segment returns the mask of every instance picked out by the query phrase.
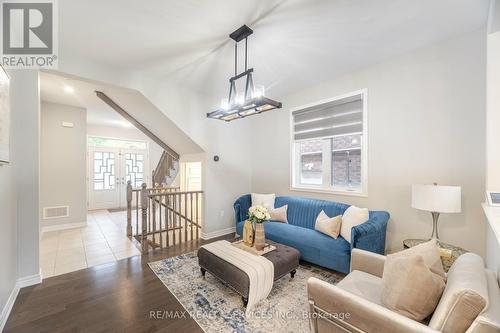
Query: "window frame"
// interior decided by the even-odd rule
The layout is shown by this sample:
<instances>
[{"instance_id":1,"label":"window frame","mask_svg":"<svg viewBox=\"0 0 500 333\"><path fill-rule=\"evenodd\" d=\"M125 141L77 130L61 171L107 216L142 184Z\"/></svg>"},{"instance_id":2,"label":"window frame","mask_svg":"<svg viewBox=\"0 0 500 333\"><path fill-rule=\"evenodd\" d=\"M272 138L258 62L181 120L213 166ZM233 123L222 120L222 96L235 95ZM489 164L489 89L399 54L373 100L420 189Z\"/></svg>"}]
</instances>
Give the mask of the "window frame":
<instances>
[{"instance_id":1,"label":"window frame","mask_svg":"<svg viewBox=\"0 0 500 333\"><path fill-rule=\"evenodd\" d=\"M149 143L147 140L139 139L123 138L107 136L97 135L87 134L86 143L87 151L89 146L90 147L106 148L125 149L131 149L144 150L149 152ZM90 138L95 138L99 139L117 141L129 142L133 142L140 143L145 145L145 148L123 147L119 147L111 145L96 145L89 143L89 139L92 139Z\"/></svg>"},{"instance_id":2,"label":"window frame","mask_svg":"<svg viewBox=\"0 0 500 333\"><path fill-rule=\"evenodd\" d=\"M289 147L290 159L289 182L289 187L291 191L315 192L320 193L325 193L349 196L368 197L368 90L367 88L355 91L303 105L290 109L289 114ZM297 153L297 143L304 140L294 140L294 121L293 112L331 102L354 96L361 95L363 103L363 127L361 143L361 189L351 189L344 187L340 187L332 185L327 186L319 185L305 185L297 183L297 176L301 174L295 169L300 166L300 154ZM333 138L332 136L318 137L313 139ZM332 171L330 165L330 167L330 175ZM325 177L324 172L322 177Z\"/></svg>"}]
</instances>

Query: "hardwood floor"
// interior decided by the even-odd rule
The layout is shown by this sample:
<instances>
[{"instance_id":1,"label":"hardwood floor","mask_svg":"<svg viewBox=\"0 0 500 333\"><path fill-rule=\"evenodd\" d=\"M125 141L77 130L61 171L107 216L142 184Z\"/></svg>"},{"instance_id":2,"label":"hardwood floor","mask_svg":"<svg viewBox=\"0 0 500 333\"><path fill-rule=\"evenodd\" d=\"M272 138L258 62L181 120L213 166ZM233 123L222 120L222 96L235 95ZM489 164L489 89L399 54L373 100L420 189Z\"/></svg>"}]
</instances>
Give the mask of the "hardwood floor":
<instances>
[{"instance_id":1,"label":"hardwood floor","mask_svg":"<svg viewBox=\"0 0 500 333\"><path fill-rule=\"evenodd\" d=\"M150 311L178 311L182 314L185 310L182 306L150 269L146 263L192 251L207 242L194 241L145 255L138 256L45 279L41 284L21 289L6 325L4 332L126 332L203 332L192 318L156 319L150 317ZM210 241L222 239L232 239L234 235L227 235Z\"/></svg>"}]
</instances>

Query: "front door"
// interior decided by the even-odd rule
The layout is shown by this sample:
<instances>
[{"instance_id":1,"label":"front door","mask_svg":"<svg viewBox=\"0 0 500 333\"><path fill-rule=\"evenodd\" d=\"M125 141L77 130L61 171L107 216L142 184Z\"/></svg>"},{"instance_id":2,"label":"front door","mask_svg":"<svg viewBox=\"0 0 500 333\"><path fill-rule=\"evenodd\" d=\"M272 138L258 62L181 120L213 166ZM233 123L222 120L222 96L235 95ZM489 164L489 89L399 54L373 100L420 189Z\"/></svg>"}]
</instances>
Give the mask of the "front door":
<instances>
[{"instance_id":1,"label":"front door","mask_svg":"<svg viewBox=\"0 0 500 333\"><path fill-rule=\"evenodd\" d=\"M143 150L133 149L121 149L121 157L123 160L121 172L121 183L122 189L120 197L120 207L126 207L126 186L128 181L131 181L132 188L140 188L142 185L142 183L146 183L149 175L145 170L149 170L148 165L148 158L147 151Z\"/></svg>"},{"instance_id":2,"label":"front door","mask_svg":"<svg viewBox=\"0 0 500 333\"><path fill-rule=\"evenodd\" d=\"M130 180L134 188L140 187L143 182L147 182L148 176L148 159L147 150L133 149L127 149L103 147L89 147L88 158L88 203L89 209L101 209L126 207L126 185L128 180Z\"/></svg>"}]
</instances>

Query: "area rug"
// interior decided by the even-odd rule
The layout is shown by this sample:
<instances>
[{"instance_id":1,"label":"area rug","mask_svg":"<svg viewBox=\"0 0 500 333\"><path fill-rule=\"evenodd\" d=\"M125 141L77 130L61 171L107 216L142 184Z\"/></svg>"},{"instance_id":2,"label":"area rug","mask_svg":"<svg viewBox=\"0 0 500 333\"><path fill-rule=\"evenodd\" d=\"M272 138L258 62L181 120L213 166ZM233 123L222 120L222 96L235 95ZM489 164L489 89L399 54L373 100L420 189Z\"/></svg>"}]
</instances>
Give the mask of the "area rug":
<instances>
[{"instance_id":1,"label":"area rug","mask_svg":"<svg viewBox=\"0 0 500 333\"><path fill-rule=\"evenodd\" d=\"M267 299L257 304L250 315L246 317L240 296L208 272L205 278L201 277L196 251L186 254L150 263L149 266L158 277L183 306L189 314L200 326L206 333L222 332L309 332L307 292L307 281L309 277L316 277L330 283L335 284L343 278L343 274L312 266L300 265L293 280L288 275L275 282L272 291ZM169 309L155 309L164 311L168 314ZM176 314L169 313L170 317Z\"/></svg>"}]
</instances>

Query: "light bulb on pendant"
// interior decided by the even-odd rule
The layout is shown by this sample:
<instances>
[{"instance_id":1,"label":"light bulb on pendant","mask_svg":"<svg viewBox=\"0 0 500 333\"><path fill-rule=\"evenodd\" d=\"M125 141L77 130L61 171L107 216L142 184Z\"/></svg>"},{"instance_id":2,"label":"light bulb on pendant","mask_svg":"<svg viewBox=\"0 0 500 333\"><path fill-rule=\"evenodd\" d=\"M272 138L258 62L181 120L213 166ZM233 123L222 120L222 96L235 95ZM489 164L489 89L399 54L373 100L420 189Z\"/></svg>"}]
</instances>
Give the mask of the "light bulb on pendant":
<instances>
[{"instance_id":1,"label":"light bulb on pendant","mask_svg":"<svg viewBox=\"0 0 500 333\"><path fill-rule=\"evenodd\" d=\"M220 108L224 110L228 110L229 108L229 102L228 98L223 98L221 99Z\"/></svg>"},{"instance_id":2,"label":"light bulb on pendant","mask_svg":"<svg viewBox=\"0 0 500 333\"><path fill-rule=\"evenodd\" d=\"M243 95L239 93L236 96L235 100L235 104L239 105L243 105L245 100Z\"/></svg>"},{"instance_id":3,"label":"light bulb on pendant","mask_svg":"<svg viewBox=\"0 0 500 333\"><path fill-rule=\"evenodd\" d=\"M254 88L253 93L253 97L256 98L263 97L265 94L265 87L262 85L255 85Z\"/></svg>"}]
</instances>

